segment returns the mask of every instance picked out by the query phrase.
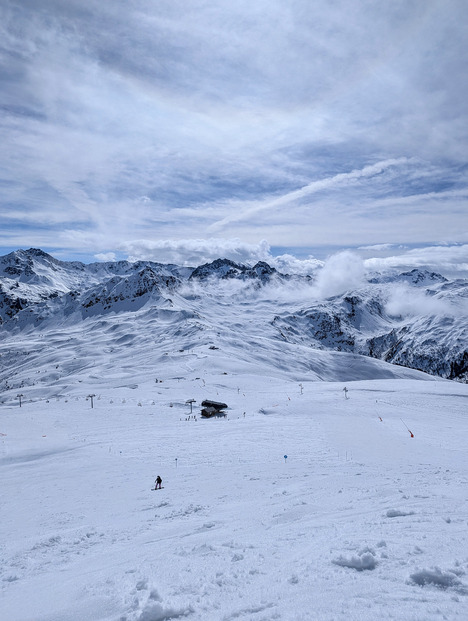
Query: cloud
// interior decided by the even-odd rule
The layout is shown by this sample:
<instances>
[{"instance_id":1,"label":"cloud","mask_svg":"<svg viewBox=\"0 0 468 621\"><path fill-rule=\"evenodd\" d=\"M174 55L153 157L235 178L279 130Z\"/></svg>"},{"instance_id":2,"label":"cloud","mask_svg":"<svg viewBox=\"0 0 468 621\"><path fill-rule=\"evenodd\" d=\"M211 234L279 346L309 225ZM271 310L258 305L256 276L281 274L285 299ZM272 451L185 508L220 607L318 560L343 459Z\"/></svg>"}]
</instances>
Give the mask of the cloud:
<instances>
[{"instance_id":1,"label":"cloud","mask_svg":"<svg viewBox=\"0 0 468 621\"><path fill-rule=\"evenodd\" d=\"M253 215L257 216L260 212L267 211L271 215L272 210L288 207L297 202L310 197L317 193L336 188L346 184L351 184L365 178L380 174L388 168L392 166L402 165L407 163L407 159L403 158L399 160L392 159L380 162L365 167L359 170L354 170L348 173L342 173L312 182L301 188L278 197L272 198L257 202L240 210L235 208L244 206L234 204L232 205L234 213L230 214L220 221L215 223L209 227L209 230L218 230L233 222L237 222L241 220L249 220Z\"/></svg>"},{"instance_id":2,"label":"cloud","mask_svg":"<svg viewBox=\"0 0 468 621\"><path fill-rule=\"evenodd\" d=\"M312 255L304 259L300 259L290 254L283 254L278 256L272 256L267 262L274 267L280 272L284 274L311 275L315 273L317 269L323 266L324 262L313 257Z\"/></svg>"},{"instance_id":3,"label":"cloud","mask_svg":"<svg viewBox=\"0 0 468 621\"><path fill-rule=\"evenodd\" d=\"M145 260L151 260L163 263L171 263L184 266L196 266L213 261L220 258L225 258L244 265L253 265L260 261L264 261L281 273L286 274L309 275L314 273L319 267L323 266L323 262L311 256L301 259L289 254L273 255L270 246L267 241L263 240L256 244L249 244L237 239L210 238L206 239L151 240L136 240L122 244L119 249L130 261ZM107 255L102 254L98 257Z\"/></svg>"},{"instance_id":4,"label":"cloud","mask_svg":"<svg viewBox=\"0 0 468 621\"><path fill-rule=\"evenodd\" d=\"M359 287L364 283L365 271L362 259L355 253L348 251L344 251L331 256L325 263L322 269L317 272L316 280L314 286L317 297L322 298L326 298L341 294L345 292Z\"/></svg>"},{"instance_id":5,"label":"cloud","mask_svg":"<svg viewBox=\"0 0 468 621\"><path fill-rule=\"evenodd\" d=\"M91 0L4 0L0 7L0 130L3 148L0 154L0 243L5 247L14 245L51 247L75 253L87 248L91 254L112 252L134 239L201 239L208 235L237 238L249 246L264 238L275 246L357 245L468 242L468 230L459 224L466 210L468 122L466 104L468 92L466 32L468 5L460 0L376 4L359 0L351 7L346 0L309 2L201 0L195 4L180 0L95 2Z\"/></svg>"},{"instance_id":6,"label":"cloud","mask_svg":"<svg viewBox=\"0 0 468 621\"><path fill-rule=\"evenodd\" d=\"M247 244L238 239L212 239L162 240L151 241L145 240L136 240L122 244L120 250L126 253L130 261L145 260L188 266L196 266L207 263L219 258L226 258L242 264L251 264L260 261L271 261L270 245L264 240L257 244Z\"/></svg>"},{"instance_id":7,"label":"cloud","mask_svg":"<svg viewBox=\"0 0 468 621\"><path fill-rule=\"evenodd\" d=\"M99 253L95 255L95 257L98 261L107 262L111 262L116 261L116 257L115 253L111 252L107 252L109 253Z\"/></svg>"},{"instance_id":8,"label":"cloud","mask_svg":"<svg viewBox=\"0 0 468 621\"><path fill-rule=\"evenodd\" d=\"M387 244L377 244L366 246L362 246L357 248L357 250L368 251L376 251L380 252L383 251L387 251L396 248L396 244L385 243Z\"/></svg>"},{"instance_id":9,"label":"cloud","mask_svg":"<svg viewBox=\"0 0 468 621\"><path fill-rule=\"evenodd\" d=\"M382 271L395 269L402 270L421 268L426 268L441 272L447 275L464 277L468 277L468 244L462 244L460 245L447 245L443 246L439 245L410 249L391 256L369 258L364 260L364 264L367 270L372 271Z\"/></svg>"},{"instance_id":10,"label":"cloud","mask_svg":"<svg viewBox=\"0 0 468 621\"><path fill-rule=\"evenodd\" d=\"M468 308L468 304L457 305L446 299L435 297L407 285L398 285L393 288L386 304L386 310L390 315L395 316L411 317L416 316L443 316L454 317L462 315L466 316Z\"/></svg>"},{"instance_id":11,"label":"cloud","mask_svg":"<svg viewBox=\"0 0 468 621\"><path fill-rule=\"evenodd\" d=\"M209 279L205 281L188 283L183 291L198 295L206 289L216 288L223 291L223 296L246 299L254 298L258 300L265 299L274 299L279 303L294 303L302 305L342 294L365 283L365 272L363 263L359 256L353 252L345 251L331 256L324 262L318 261L310 257L302 261L287 255L279 257L269 257L268 263L276 268L282 273L301 275L312 275L311 279L295 280L281 280L274 277L259 291L255 282L232 279L220 282L219 279ZM252 263L252 261L247 261L243 263Z\"/></svg>"}]
</instances>

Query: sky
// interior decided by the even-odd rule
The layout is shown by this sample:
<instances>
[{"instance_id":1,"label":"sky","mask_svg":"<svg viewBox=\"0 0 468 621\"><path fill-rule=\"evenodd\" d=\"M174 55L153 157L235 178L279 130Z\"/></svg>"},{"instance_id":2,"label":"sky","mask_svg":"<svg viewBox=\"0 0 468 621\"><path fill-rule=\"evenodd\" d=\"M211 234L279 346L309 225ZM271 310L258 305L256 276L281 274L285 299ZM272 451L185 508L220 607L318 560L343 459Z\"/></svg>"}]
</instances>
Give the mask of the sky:
<instances>
[{"instance_id":1,"label":"sky","mask_svg":"<svg viewBox=\"0 0 468 621\"><path fill-rule=\"evenodd\" d=\"M39 247L62 259L107 260L122 258L193 264L220 257L249 261L283 257L283 261L308 261L350 248L375 265L436 265L440 258L454 269L468 269L468 8L466 0L356 0L351 3L345 0L236 0L3 0L0 10L0 254L20 248Z\"/></svg>"}]
</instances>

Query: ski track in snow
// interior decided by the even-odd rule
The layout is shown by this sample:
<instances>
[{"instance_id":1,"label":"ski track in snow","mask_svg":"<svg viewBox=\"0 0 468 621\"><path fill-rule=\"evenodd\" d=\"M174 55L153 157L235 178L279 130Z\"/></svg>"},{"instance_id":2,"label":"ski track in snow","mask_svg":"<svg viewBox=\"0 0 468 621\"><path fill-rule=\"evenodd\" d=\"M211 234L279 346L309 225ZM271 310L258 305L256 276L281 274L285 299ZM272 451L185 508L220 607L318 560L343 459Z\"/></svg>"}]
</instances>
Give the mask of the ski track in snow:
<instances>
[{"instance_id":1,"label":"ski track in snow","mask_svg":"<svg viewBox=\"0 0 468 621\"><path fill-rule=\"evenodd\" d=\"M20 408L12 402L1 406L0 466L2 475L0 604L1 618L10 621L160 621L164 619L286 621L319 619L338 621L393 619L409 621L468 618L468 475L466 385L444 382L389 379L346 383L349 398L345 400L344 383L296 381L283 377L238 372L237 363L223 359L218 372L213 364L220 351L203 357L172 352L166 357L159 384L142 374L132 387L115 387L116 380L97 368L92 391L96 394L93 410L85 399L90 390L75 383L65 395L39 400L40 390ZM197 405L205 398L221 399L230 405L227 419L200 420ZM164 490L151 491L157 473L163 477ZM188 398L195 398L194 418L189 418Z\"/></svg>"}]
</instances>

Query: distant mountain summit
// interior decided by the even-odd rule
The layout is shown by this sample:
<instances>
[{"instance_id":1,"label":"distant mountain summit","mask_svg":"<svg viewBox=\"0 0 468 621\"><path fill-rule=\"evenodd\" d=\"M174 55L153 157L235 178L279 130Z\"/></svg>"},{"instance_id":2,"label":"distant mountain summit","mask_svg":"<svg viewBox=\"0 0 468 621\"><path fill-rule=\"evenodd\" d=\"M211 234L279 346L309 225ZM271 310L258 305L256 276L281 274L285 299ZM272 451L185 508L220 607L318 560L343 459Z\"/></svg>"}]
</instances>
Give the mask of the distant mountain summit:
<instances>
[{"instance_id":1,"label":"distant mountain summit","mask_svg":"<svg viewBox=\"0 0 468 621\"><path fill-rule=\"evenodd\" d=\"M194 269L189 279L192 280L205 280L209 278L213 278L228 279L232 278L244 280L251 279L256 279L263 283L270 281L271 277L275 275L279 275L276 269L263 262L256 263L253 267L249 267L239 264L227 259L218 259L210 263L202 265Z\"/></svg>"},{"instance_id":2,"label":"distant mountain summit","mask_svg":"<svg viewBox=\"0 0 468 621\"><path fill-rule=\"evenodd\" d=\"M375 276L368 281L375 283L380 282L401 282L421 286L431 285L438 283L449 282L446 278L440 274L426 270L414 269L413 270L395 275Z\"/></svg>"},{"instance_id":3,"label":"distant mountain summit","mask_svg":"<svg viewBox=\"0 0 468 621\"><path fill-rule=\"evenodd\" d=\"M325 299L318 299L313 274L307 277L282 274L263 261L251 266L221 259L196 267L187 268L147 261L90 263L60 261L38 248L11 252L0 259L0 381L7 381L11 373L11 360L1 356L1 348L9 351L20 338L48 345L50 335L59 330L64 339L67 333L92 330L96 340L114 352L126 339L113 342L113 336L131 328L135 335L131 340L134 347L164 342L175 350L210 346L213 351L227 349L235 356L252 362L260 355L265 364L307 367L309 361L327 351L372 358L445 378L468 381L468 281L448 279L434 272L419 269L390 275L375 274L358 289ZM268 351L281 350L282 344L285 358L274 362Z\"/></svg>"}]
</instances>

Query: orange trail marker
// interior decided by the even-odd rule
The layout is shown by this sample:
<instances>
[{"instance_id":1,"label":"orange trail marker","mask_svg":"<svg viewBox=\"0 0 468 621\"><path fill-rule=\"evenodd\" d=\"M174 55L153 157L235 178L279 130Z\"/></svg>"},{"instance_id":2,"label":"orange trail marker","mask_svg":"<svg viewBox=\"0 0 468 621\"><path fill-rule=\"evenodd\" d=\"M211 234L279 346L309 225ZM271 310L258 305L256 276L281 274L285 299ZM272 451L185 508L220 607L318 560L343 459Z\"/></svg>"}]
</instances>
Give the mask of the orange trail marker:
<instances>
[{"instance_id":1,"label":"orange trail marker","mask_svg":"<svg viewBox=\"0 0 468 621\"><path fill-rule=\"evenodd\" d=\"M414 434L412 432L408 427L404 421L400 418L401 421L404 425L410 434L411 438L414 438Z\"/></svg>"}]
</instances>

